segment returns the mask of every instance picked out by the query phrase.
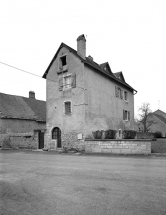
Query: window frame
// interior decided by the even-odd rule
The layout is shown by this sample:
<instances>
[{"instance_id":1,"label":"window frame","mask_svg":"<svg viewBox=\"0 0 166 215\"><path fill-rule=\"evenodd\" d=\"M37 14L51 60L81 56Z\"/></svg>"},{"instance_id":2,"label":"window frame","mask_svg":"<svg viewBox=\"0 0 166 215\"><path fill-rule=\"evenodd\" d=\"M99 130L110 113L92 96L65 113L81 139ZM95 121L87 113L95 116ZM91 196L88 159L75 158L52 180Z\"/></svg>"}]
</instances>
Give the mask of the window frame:
<instances>
[{"instance_id":1,"label":"window frame","mask_svg":"<svg viewBox=\"0 0 166 215\"><path fill-rule=\"evenodd\" d=\"M69 115L67 116L72 115L72 102L70 100L66 100L65 102L64 100L63 107L63 114L65 115ZM66 103L70 103L70 112L67 113L66 110L66 106L65 105Z\"/></svg>"},{"instance_id":2,"label":"window frame","mask_svg":"<svg viewBox=\"0 0 166 215\"><path fill-rule=\"evenodd\" d=\"M63 91L68 90L72 88L72 74L67 74L69 75L63 75L62 78L63 90L62 88ZM66 87L65 82L65 78L67 78L70 77L70 84L67 84L70 86Z\"/></svg>"},{"instance_id":3,"label":"window frame","mask_svg":"<svg viewBox=\"0 0 166 215\"><path fill-rule=\"evenodd\" d=\"M125 109L123 111L123 120L126 121L130 121L130 111L129 111Z\"/></svg>"},{"instance_id":4,"label":"window frame","mask_svg":"<svg viewBox=\"0 0 166 215\"><path fill-rule=\"evenodd\" d=\"M125 89L124 94L124 101L128 102L128 97L128 93ZM127 95L126 98L127 96L127 98L126 100L125 95Z\"/></svg>"},{"instance_id":5,"label":"window frame","mask_svg":"<svg viewBox=\"0 0 166 215\"><path fill-rule=\"evenodd\" d=\"M61 71L66 71L67 69L67 54L66 54L59 56L58 67L60 72ZM64 65L62 65L62 61L63 63L62 58L66 57L66 64Z\"/></svg>"}]
</instances>

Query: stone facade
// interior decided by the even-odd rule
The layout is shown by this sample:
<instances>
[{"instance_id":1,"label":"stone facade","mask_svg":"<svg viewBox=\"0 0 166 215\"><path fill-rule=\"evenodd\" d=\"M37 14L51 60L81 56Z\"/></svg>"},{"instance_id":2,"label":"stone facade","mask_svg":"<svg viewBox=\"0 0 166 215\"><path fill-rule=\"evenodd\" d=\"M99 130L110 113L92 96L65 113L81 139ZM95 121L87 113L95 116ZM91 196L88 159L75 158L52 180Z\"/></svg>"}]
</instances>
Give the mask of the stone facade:
<instances>
[{"instance_id":1,"label":"stone facade","mask_svg":"<svg viewBox=\"0 0 166 215\"><path fill-rule=\"evenodd\" d=\"M85 152L90 153L103 153L120 154L151 154L151 140L85 140Z\"/></svg>"},{"instance_id":2,"label":"stone facade","mask_svg":"<svg viewBox=\"0 0 166 215\"><path fill-rule=\"evenodd\" d=\"M84 140L80 139L78 139L78 135L80 135L76 132L75 131L65 134L64 132L62 135L62 144L63 146L68 148L70 147L75 148L84 149Z\"/></svg>"}]
</instances>

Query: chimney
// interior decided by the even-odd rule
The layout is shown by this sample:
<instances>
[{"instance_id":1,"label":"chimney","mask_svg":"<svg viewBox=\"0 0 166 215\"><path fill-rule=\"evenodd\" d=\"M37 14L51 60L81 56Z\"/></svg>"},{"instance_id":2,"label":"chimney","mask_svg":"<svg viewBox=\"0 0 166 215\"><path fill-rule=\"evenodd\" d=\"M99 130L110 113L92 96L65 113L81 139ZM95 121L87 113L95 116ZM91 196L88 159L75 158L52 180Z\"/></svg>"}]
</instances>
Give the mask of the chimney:
<instances>
[{"instance_id":1,"label":"chimney","mask_svg":"<svg viewBox=\"0 0 166 215\"><path fill-rule=\"evenodd\" d=\"M80 35L77 39L77 54L81 56L81 57L85 59L86 57L86 40L84 34Z\"/></svg>"},{"instance_id":2,"label":"chimney","mask_svg":"<svg viewBox=\"0 0 166 215\"><path fill-rule=\"evenodd\" d=\"M89 55L88 58L89 60L93 61L93 57Z\"/></svg>"},{"instance_id":3,"label":"chimney","mask_svg":"<svg viewBox=\"0 0 166 215\"><path fill-rule=\"evenodd\" d=\"M35 99L35 92L33 91L29 91L29 98Z\"/></svg>"}]
</instances>

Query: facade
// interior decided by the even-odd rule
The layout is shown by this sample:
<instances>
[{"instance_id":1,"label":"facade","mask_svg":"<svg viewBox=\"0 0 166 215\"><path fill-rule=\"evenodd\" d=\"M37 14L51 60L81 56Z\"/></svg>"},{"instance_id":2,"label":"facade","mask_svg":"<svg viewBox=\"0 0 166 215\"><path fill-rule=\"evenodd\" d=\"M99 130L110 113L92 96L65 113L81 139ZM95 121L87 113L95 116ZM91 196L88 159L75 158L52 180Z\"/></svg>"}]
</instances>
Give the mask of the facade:
<instances>
[{"instance_id":1,"label":"facade","mask_svg":"<svg viewBox=\"0 0 166 215\"><path fill-rule=\"evenodd\" d=\"M44 138L44 133L46 129L46 102L35 99L35 93L31 91L29 93L29 98L18 96L11 95L0 93L0 133L1 139L7 134L13 135L14 134L20 134L19 136L24 133L34 133L34 131L38 133L39 135L39 139L40 139L42 135ZM43 142L43 148L44 146L44 140Z\"/></svg>"},{"instance_id":2,"label":"facade","mask_svg":"<svg viewBox=\"0 0 166 215\"><path fill-rule=\"evenodd\" d=\"M156 132L161 132L162 136L162 137L166 137L166 113L158 109L154 112L148 115L147 125L148 124L150 125L149 130L149 132L155 133ZM142 126L141 122L136 125L136 129L137 131L141 131L143 130L143 126Z\"/></svg>"},{"instance_id":3,"label":"facade","mask_svg":"<svg viewBox=\"0 0 166 215\"><path fill-rule=\"evenodd\" d=\"M114 129L119 131L126 130L134 130L134 93L136 92L131 86L126 83L122 72L116 73L112 73L111 69L108 62L98 65L91 56L86 57L86 41L84 35L82 35L77 38L77 51L63 43L60 46L52 60L43 76L47 81L46 93L47 117L46 121L47 125L45 139L46 146L49 147L57 141L57 147L68 144L78 143L91 136L93 131L100 130Z\"/></svg>"}]
</instances>

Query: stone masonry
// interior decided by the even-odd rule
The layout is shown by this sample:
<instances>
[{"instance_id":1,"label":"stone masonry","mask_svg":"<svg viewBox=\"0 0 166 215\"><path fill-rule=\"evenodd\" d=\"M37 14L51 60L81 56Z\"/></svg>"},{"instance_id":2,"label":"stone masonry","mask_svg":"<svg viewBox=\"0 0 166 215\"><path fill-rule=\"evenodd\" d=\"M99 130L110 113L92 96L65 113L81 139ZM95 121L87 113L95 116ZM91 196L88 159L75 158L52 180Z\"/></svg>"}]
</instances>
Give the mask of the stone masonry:
<instances>
[{"instance_id":1,"label":"stone masonry","mask_svg":"<svg viewBox=\"0 0 166 215\"><path fill-rule=\"evenodd\" d=\"M85 152L90 153L104 153L121 154L151 154L151 140L129 140L125 139L127 140L85 140Z\"/></svg>"}]
</instances>

